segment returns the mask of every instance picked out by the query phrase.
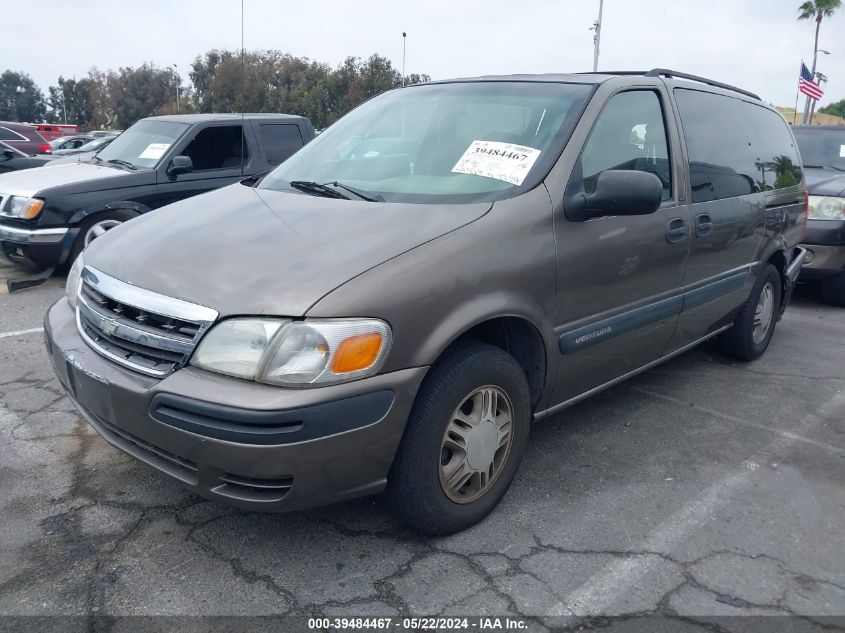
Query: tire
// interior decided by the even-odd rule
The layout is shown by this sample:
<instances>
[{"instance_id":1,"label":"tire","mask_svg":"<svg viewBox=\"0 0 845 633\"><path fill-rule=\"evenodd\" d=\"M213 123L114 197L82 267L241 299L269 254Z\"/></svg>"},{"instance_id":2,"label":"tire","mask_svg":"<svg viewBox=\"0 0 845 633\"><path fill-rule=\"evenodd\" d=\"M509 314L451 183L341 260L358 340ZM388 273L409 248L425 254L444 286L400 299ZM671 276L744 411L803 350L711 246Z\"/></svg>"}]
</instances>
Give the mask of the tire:
<instances>
[{"instance_id":1,"label":"tire","mask_svg":"<svg viewBox=\"0 0 845 633\"><path fill-rule=\"evenodd\" d=\"M824 302L836 306L845 307L845 270L830 278L824 280L821 285L821 295Z\"/></svg>"},{"instance_id":2,"label":"tire","mask_svg":"<svg viewBox=\"0 0 845 633\"><path fill-rule=\"evenodd\" d=\"M127 209L116 209L93 214L84 220L80 225L80 230L75 240L68 257L63 267L69 270L75 260L88 244L99 235L92 235L97 229L97 227L101 227L106 231L114 227L138 216L137 212ZM86 242L86 236L90 237Z\"/></svg>"},{"instance_id":3,"label":"tire","mask_svg":"<svg viewBox=\"0 0 845 633\"><path fill-rule=\"evenodd\" d=\"M749 297L742 307L734 322L733 327L720 336L720 347L723 352L739 360L750 361L757 359L765 352L772 338L779 315L782 295L782 286L780 274L773 265L767 264L761 272ZM758 325L758 307L761 311L761 321ZM768 323L763 330L763 324L768 316ZM768 299L762 298L765 292Z\"/></svg>"},{"instance_id":4,"label":"tire","mask_svg":"<svg viewBox=\"0 0 845 633\"><path fill-rule=\"evenodd\" d=\"M431 535L445 535L468 528L488 515L499 502L511 484L523 455L527 441L531 413L529 389L524 373L513 357L499 348L484 343L470 342L452 349L431 369L416 398L388 483L388 493L394 506L405 521L418 530ZM487 484L481 471L475 471L461 487L443 483L448 471L478 468L487 469ZM480 403L485 402L484 394L496 393L496 419L482 417L472 427L464 422L482 413ZM454 415L463 403L461 433L467 432L463 457L456 449ZM507 417L508 407L511 419L509 444L500 446ZM488 458L492 459L490 466L482 466ZM451 469L463 459L463 466Z\"/></svg>"}]
</instances>

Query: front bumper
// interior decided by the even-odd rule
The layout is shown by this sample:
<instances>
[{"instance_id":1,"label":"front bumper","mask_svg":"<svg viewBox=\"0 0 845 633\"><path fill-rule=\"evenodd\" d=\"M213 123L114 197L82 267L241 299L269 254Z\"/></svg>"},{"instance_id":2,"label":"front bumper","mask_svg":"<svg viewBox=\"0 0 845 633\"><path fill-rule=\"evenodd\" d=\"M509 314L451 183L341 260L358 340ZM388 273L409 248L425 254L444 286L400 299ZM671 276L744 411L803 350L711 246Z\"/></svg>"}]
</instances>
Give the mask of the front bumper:
<instances>
[{"instance_id":1,"label":"front bumper","mask_svg":"<svg viewBox=\"0 0 845 633\"><path fill-rule=\"evenodd\" d=\"M376 493L383 489L425 368L412 368L349 383L312 389L285 389L222 376L188 367L159 380L124 369L97 354L83 342L76 327L75 316L66 299L62 299L51 307L45 318L45 337L52 364L61 384L86 420L106 441L177 480L200 495L245 509L274 512L294 510Z\"/></svg>"},{"instance_id":2,"label":"front bumper","mask_svg":"<svg viewBox=\"0 0 845 633\"><path fill-rule=\"evenodd\" d=\"M835 245L801 244L808 252L808 257L801 271L800 279L804 281L812 281L839 274L845 269L845 245Z\"/></svg>"},{"instance_id":3,"label":"front bumper","mask_svg":"<svg viewBox=\"0 0 845 633\"><path fill-rule=\"evenodd\" d=\"M53 266L63 263L67 257L74 237L74 232L67 227L43 228L28 228L4 224L0 224L0 250L11 260L43 266Z\"/></svg>"}]
</instances>

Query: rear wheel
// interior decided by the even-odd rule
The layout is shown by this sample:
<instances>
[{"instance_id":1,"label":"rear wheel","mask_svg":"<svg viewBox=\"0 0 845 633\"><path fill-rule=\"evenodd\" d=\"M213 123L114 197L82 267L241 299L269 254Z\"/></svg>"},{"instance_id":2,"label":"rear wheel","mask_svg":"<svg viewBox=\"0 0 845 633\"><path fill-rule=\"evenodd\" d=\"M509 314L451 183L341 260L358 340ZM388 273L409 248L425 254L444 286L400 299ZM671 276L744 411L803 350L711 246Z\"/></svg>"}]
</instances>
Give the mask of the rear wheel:
<instances>
[{"instance_id":1,"label":"rear wheel","mask_svg":"<svg viewBox=\"0 0 845 633\"><path fill-rule=\"evenodd\" d=\"M749 296L736 318L733 327L720 337L721 348L727 354L741 360L750 361L760 357L766 350L773 335L780 310L782 291L781 278L777 269L772 264L766 264Z\"/></svg>"},{"instance_id":2,"label":"rear wheel","mask_svg":"<svg viewBox=\"0 0 845 633\"><path fill-rule=\"evenodd\" d=\"M79 232L75 240L67 261L64 265L69 269L79 255L91 242L100 237L108 231L125 222L138 216L137 212L127 209L117 209L94 214L86 219L81 223Z\"/></svg>"},{"instance_id":3,"label":"rear wheel","mask_svg":"<svg viewBox=\"0 0 845 633\"><path fill-rule=\"evenodd\" d=\"M420 390L412 412L390 477L389 494L402 517L420 531L440 535L462 530L480 521L496 506L511 484L525 448L530 420L530 395L525 375L516 361L502 349L487 344L472 342L455 348L433 367Z\"/></svg>"},{"instance_id":4,"label":"rear wheel","mask_svg":"<svg viewBox=\"0 0 845 633\"><path fill-rule=\"evenodd\" d=\"M821 285L821 292L822 298L826 303L837 306L845 307L845 270L830 278L824 280Z\"/></svg>"}]
</instances>

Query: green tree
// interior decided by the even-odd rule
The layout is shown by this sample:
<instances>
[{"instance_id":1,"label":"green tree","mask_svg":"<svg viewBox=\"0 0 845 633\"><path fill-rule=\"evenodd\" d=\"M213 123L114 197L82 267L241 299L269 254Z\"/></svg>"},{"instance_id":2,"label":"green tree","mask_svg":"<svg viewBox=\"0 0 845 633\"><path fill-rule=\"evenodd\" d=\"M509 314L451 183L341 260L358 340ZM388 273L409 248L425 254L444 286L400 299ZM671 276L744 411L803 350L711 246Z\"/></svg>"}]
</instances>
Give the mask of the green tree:
<instances>
[{"instance_id":1,"label":"green tree","mask_svg":"<svg viewBox=\"0 0 845 633\"><path fill-rule=\"evenodd\" d=\"M193 95L195 108L201 112L282 112L306 115L317 128L325 127L362 102L384 91L402 85L401 77L387 58L375 54L364 60L350 56L334 70L326 64L272 50L244 52L242 58L239 51L213 50L197 58L192 65L190 75L194 90ZM412 75L406 78L406 84L429 80L428 75Z\"/></svg>"},{"instance_id":2,"label":"green tree","mask_svg":"<svg viewBox=\"0 0 845 633\"><path fill-rule=\"evenodd\" d=\"M142 118L154 115L173 113L175 109L175 99L178 80L175 71L171 68L161 69L150 63L146 63L137 68L130 67L120 68L118 72L109 74L108 83L109 100L113 109L114 125L124 129Z\"/></svg>"},{"instance_id":3,"label":"green tree","mask_svg":"<svg viewBox=\"0 0 845 633\"><path fill-rule=\"evenodd\" d=\"M23 72L18 72L7 70L0 75L0 120L4 120L28 122L44 122L46 114L46 106L43 94L29 75Z\"/></svg>"},{"instance_id":4,"label":"green tree","mask_svg":"<svg viewBox=\"0 0 845 633\"><path fill-rule=\"evenodd\" d=\"M845 117L845 99L829 104L819 109L819 112L836 116Z\"/></svg>"}]
</instances>

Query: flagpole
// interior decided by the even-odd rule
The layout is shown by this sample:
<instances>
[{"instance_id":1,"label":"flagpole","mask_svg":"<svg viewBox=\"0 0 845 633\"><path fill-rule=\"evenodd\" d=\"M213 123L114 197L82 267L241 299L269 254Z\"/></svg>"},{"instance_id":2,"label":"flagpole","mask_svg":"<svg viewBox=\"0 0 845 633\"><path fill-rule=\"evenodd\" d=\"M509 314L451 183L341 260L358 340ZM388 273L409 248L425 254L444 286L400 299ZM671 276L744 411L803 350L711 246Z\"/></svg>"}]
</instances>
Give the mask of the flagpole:
<instances>
[{"instance_id":1,"label":"flagpole","mask_svg":"<svg viewBox=\"0 0 845 633\"><path fill-rule=\"evenodd\" d=\"M799 99L800 91L800 79L798 85L796 92L795 106L794 108L792 124L794 127L797 114L797 107ZM801 64L801 68L799 70L799 78L800 76L800 71L802 67L803 69L804 63L802 58Z\"/></svg>"}]
</instances>

